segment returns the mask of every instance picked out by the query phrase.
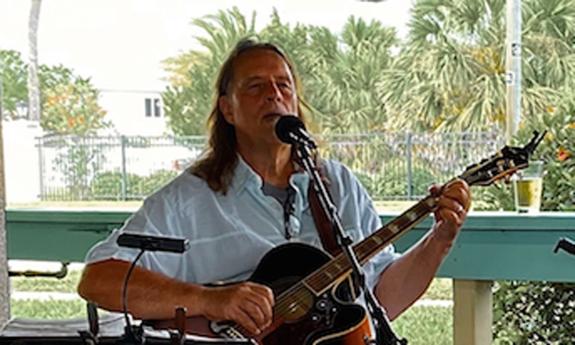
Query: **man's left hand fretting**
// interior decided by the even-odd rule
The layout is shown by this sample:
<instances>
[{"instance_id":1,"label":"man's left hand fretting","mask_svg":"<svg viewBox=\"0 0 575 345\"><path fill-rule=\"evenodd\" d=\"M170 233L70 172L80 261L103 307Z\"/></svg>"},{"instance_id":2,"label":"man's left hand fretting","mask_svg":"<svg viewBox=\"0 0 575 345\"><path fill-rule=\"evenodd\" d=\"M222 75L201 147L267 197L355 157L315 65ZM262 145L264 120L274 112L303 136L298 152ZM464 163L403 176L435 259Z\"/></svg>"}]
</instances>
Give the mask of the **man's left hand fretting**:
<instances>
[{"instance_id":1,"label":"man's left hand fretting","mask_svg":"<svg viewBox=\"0 0 575 345\"><path fill-rule=\"evenodd\" d=\"M447 184L442 187L438 185L434 185L430 187L430 193L434 196L438 197L438 202L436 210L434 211L435 221L433 229L437 238L451 245L460 230L462 225L466 218L471 202L471 197L469 187L465 181L458 179Z\"/></svg>"}]
</instances>

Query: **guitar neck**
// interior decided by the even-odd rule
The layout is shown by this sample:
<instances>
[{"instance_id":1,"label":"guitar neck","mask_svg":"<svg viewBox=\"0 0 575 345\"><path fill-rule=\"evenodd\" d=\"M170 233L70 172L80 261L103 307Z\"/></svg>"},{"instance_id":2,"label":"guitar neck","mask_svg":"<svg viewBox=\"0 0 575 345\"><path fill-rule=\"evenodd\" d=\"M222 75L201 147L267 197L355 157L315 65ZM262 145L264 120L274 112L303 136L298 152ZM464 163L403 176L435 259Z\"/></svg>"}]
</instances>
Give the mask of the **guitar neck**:
<instances>
[{"instance_id":1,"label":"guitar neck","mask_svg":"<svg viewBox=\"0 0 575 345\"><path fill-rule=\"evenodd\" d=\"M436 207L437 199L431 196L427 196L409 209L362 241L352 247L359 261L362 265L407 231L423 220ZM303 283L317 294L321 294L350 273L352 269L347 257L344 253L340 253L337 257L332 260L303 280Z\"/></svg>"},{"instance_id":2,"label":"guitar neck","mask_svg":"<svg viewBox=\"0 0 575 345\"><path fill-rule=\"evenodd\" d=\"M359 262L363 265L370 259L395 240L426 218L433 210L436 206L437 199L431 196L428 196L391 221L362 241L356 244L353 248Z\"/></svg>"}]
</instances>

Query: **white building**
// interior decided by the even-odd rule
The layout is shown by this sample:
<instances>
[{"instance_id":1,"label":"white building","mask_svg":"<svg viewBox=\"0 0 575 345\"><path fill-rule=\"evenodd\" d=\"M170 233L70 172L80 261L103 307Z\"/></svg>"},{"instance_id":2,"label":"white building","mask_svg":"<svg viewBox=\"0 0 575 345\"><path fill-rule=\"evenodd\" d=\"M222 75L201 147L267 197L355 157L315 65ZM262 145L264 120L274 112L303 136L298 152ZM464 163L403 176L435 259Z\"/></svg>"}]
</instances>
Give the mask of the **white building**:
<instances>
[{"instance_id":1,"label":"white building","mask_svg":"<svg viewBox=\"0 0 575 345\"><path fill-rule=\"evenodd\" d=\"M100 94L99 104L107 113L105 119L112 123L112 128L103 132L103 134L110 134L132 136L160 136L171 133L166 125L160 91L144 90L101 89Z\"/></svg>"}]
</instances>

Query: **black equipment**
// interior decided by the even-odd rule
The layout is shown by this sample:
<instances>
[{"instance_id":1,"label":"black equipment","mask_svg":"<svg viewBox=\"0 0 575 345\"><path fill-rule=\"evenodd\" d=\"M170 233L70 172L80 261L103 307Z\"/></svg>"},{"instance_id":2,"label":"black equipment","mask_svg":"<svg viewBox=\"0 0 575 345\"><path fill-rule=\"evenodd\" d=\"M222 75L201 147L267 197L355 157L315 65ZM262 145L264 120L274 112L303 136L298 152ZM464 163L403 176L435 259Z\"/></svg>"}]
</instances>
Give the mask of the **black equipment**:
<instances>
[{"instance_id":1,"label":"black equipment","mask_svg":"<svg viewBox=\"0 0 575 345\"><path fill-rule=\"evenodd\" d=\"M554 252L556 253L561 249L568 253L572 255L575 255L575 242L567 238L561 238L556 245L555 249L554 247Z\"/></svg>"},{"instance_id":2,"label":"black equipment","mask_svg":"<svg viewBox=\"0 0 575 345\"><path fill-rule=\"evenodd\" d=\"M291 115L285 115L280 117L275 126L275 131L276 135L282 142L295 145L303 145L311 149L315 149L317 146L314 140L308 133L302 121L298 117Z\"/></svg>"}]
</instances>

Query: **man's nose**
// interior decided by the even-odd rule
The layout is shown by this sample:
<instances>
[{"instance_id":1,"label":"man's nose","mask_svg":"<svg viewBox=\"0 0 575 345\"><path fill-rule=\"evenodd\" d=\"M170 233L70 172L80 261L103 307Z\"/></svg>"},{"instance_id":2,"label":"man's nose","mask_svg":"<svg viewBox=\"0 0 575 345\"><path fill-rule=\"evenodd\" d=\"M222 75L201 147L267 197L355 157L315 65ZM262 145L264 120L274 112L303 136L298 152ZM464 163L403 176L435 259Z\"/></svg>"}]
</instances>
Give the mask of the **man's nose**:
<instances>
[{"instance_id":1,"label":"man's nose","mask_svg":"<svg viewBox=\"0 0 575 345\"><path fill-rule=\"evenodd\" d=\"M273 82L269 82L266 88L266 99L271 100L280 100L282 95L281 91L277 84Z\"/></svg>"}]
</instances>

